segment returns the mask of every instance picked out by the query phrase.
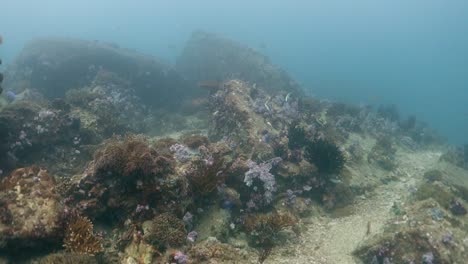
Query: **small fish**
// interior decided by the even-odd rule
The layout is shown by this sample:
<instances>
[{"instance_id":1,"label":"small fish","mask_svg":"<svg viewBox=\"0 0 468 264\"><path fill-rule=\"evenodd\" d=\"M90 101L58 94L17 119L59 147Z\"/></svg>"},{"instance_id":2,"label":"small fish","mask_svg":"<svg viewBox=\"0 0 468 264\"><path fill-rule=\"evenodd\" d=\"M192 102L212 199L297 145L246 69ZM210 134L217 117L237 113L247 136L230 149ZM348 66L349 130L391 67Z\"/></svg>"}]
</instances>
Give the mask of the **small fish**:
<instances>
[{"instance_id":1,"label":"small fish","mask_svg":"<svg viewBox=\"0 0 468 264\"><path fill-rule=\"evenodd\" d=\"M334 178L330 179L330 183L331 182L335 184L339 184L343 182L342 181L338 179L332 179Z\"/></svg>"},{"instance_id":2,"label":"small fish","mask_svg":"<svg viewBox=\"0 0 468 264\"><path fill-rule=\"evenodd\" d=\"M201 88L202 88L210 90L216 90L220 88L221 84L220 82L212 80L204 80L206 81L202 81L198 82L197 86Z\"/></svg>"},{"instance_id":3,"label":"small fish","mask_svg":"<svg viewBox=\"0 0 468 264\"><path fill-rule=\"evenodd\" d=\"M271 109L268 104L269 103L271 98L268 98L265 102L264 104L265 108L269 111L267 112L271 112Z\"/></svg>"},{"instance_id":4,"label":"small fish","mask_svg":"<svg viewBox=\"0 0 468 264\"><path fill-rule=\"evenodd\" d=\"M0 34L0 46L3 42L3 38Z\"/></svg>"}]
</instances>

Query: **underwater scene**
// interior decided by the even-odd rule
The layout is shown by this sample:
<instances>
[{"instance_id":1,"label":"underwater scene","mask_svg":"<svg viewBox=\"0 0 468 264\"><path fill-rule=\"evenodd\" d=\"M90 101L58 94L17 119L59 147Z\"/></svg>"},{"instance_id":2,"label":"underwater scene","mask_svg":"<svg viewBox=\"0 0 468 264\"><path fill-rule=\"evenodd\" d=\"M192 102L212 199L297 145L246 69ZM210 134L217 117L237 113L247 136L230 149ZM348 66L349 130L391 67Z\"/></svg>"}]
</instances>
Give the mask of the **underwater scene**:
<instances>
[{"instance_id":1,"label":"underwater scene","mask_svg":"<svg viewBox=\"0 0 468 264\"><path fill-rule=\"evenodd\" d=\"M0 11L0 264L95 264L99 263L144 264L293 263L342 264L429 264L468 263L468 72L468 1L352 1L235 1L58 1L5 0Z\"/></svg>"}]
</instances>

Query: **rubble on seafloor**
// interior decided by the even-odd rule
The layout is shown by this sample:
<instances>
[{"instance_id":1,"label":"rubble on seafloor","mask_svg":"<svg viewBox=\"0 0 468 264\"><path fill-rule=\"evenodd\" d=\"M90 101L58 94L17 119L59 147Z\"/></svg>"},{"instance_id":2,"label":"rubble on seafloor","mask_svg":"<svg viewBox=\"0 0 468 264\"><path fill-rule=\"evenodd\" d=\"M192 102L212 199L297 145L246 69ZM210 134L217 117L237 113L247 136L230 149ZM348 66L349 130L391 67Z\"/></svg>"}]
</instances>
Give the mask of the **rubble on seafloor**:
<instances>
[{"instance_id":1,"label":"rubble on seafloor","mask_svg":"<svg viewBox=\"0 0 468 264\"><path fill-rule=\"evenodd\" d=\"M0 262L11 263L283 263L463 263L468 251L467 224L468 189L465 148L451 149L428 127L414 118L401 119L394 107L385 106L375 109L321 100L304 96L299 86L282 70L256 51L216 35L199 32L193 34L174 69L146 56L107 44L66 39L42 39L31 42L9 67L6 81L17 95L11 102L0 104ZM368 229L358 236L349 228L336 234L344 239L325 240L326 232L317 244L309 243L322 225L344 225L358 219L354 230ZM384 217L359 220L359 211ZM378 205L379 198L387 203Z\"/></svg>"}]
</instances>

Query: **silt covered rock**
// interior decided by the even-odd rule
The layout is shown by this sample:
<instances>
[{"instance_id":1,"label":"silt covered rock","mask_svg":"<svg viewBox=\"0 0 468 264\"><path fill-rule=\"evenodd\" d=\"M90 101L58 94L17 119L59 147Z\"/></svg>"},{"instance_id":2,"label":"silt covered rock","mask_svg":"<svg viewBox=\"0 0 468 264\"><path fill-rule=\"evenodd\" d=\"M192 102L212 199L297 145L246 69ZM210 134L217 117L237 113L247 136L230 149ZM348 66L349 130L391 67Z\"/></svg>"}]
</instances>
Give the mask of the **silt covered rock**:
<instances>
[{"instance_id":1,"label":"silt covered rock","mask_svg":"<svg viewBox=\"0 0 468 264\"><path fill-rule=\"evenodd\" d=\"M55 181L46 171L38 167L33 166L16 170L2 180L0 184L0 250L16 250L24 248L31 248L35 249L54 246L60 243L63 235L62 218L62 213L63 209L59 202L59 198L55 190Z\"/></svg>"},{"instance_id":2,"label":"silt covered rock","mask_svg":"<svg viewBox=\"0 0 468 264\"><path fill-rule=\"evenodd\" d=\"M9 68L7 75L7 84L13 91L20 92L27 89L35 89L48 98L63 97L67 91L88 85L94 78L97 72L104 70L114 73L130 82L130 87L135 90L135 94L142 99L145 104L160 107L171 107L188 95L187 87L181 77L170 67L153 58L125 49L121 49L116 45L65 38L41 38L29 42L22 52Z\"/></svg>"}]
</instances>

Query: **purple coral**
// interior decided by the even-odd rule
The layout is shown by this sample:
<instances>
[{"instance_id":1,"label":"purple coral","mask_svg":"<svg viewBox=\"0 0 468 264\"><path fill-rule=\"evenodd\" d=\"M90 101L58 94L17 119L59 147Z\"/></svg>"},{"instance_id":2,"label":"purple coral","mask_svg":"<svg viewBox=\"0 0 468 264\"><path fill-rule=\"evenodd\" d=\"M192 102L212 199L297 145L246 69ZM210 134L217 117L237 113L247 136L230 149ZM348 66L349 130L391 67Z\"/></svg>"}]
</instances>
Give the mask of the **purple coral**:
<instances>
[{"instance_id":1,"label":"purple coral","mask_svg":"<svg viewBox=\"0 0 468 264\"><path fill-rule=\"evenodd\" d=\"M188 147L184 145L175 143L177 144L173 144L170 148L170 151L173 152L175 157L178 161L183 163L188 161L191 159L192 155L192 154Z\"/></svg>"},{"instance_id":2,"label":"purple coral","mask_svg":"<svg viewBox=\"0 0 468 264\"><path fill-rule=\"evenodd\" d=\"M286 202L288 206L293 206L296 202L297 196L294 191L293 191L289 189L286 192L287 196L287 200Z\"/></svg>"},{"instance_id":3,"label":"purple coral","mask_svg":"<svg viewBox=\"0 0 468 264\"><path fill-rule=\"evenodd\" d=\"M7 99L8 102L12 102L16 100L17 95L12 91L11 92L10 90L6 92L5 95Z\"/></svg>"},{"instance_id":4,"label":"purple coral","mask_svg":"<svg viewBox=\"0 0 468 264\"><path fill-rule=\"evenodd\" d=\"M434 254L432 252L429 252L425 253L422 257L422 263L425 264L433 264L435 260Z\"/></svg>"},{"instance_id":5,"label":"purple coral","mask_svg":"<svg viewBox=\"0 0 468 264\"><path fill-rule=\"evenodd\" d=\"M250 188L253 184L255 179L259 180L263 185L265 202L268 204L273 200L273 194L276 190L276 183L274 175L270 173L270 170L280 162L283 160L279 156L266 162L258 164L250 160L249 159L248 164L249 170L245 173L244 182ZM256 186L254 186L254 190L256 190Z\"/></svg>"},{"instance_id":6,"label":"purple coral","mask_svg":"<svg viewBox=\"0 0 468 264\"><path fill-rule=\"evenodd\" d=\"M189 243L194 243L197 239L198 237L198 233L196 231L192 231L188 233L187 237L187 241L191 242Z\"/></svg>"},{"instance_id":7,"label":"purple coral","mask_svg":"<svg viewBox=\"0 0 468 264\"><path fill-rule=\"evenodd\" d=\"M177 264L186 264L188 260L188 258L185 254L180 251L176 251L178 252L174 253L174 257L173 257Z\"/></svg>"}]
</instances>

